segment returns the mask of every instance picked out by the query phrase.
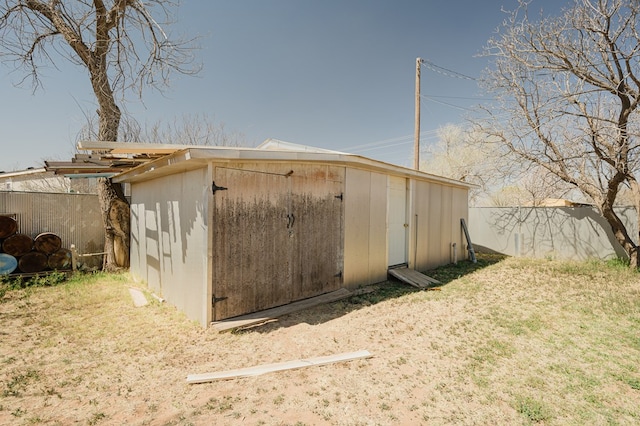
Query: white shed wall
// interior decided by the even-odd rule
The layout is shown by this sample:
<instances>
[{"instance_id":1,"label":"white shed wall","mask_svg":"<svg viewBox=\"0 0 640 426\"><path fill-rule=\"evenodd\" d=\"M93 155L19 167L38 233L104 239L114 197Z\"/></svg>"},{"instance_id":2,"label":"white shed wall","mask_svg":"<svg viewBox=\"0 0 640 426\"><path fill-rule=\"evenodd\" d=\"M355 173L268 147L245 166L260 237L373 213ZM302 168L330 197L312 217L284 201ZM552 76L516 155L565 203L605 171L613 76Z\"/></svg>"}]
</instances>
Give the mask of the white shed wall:
<instances>
[{"instance_id":1,"label":"white shed wall","mask_svg":"<svg viewBox=\"0 0 640 426\"><path fill-rule=\"evenodd\" d=\"M206 306L207 286L207 273L208 199L210 188L207 167L186 172L162 177L149 181L132 184L131 203L131 272L136 278L146 281L150 289L159 294L185 313L191 319L206 324L208 319Z\"/></svg>"},{"instance_id":2,"label":"white shed wall","mask_svg":"<svg viewBox=\"0 0 640 426\"><path fill-rule=\"evenodd\" d=\"M387 237L386 232L387 210L387 175L363 170L347 168L345 182L345 210L344 277L344 285L352 288L363 285L384 281L387 276Z\"/></svg>"},{"instance_id":3,"label":"white shed wall","mask_svg":"<svg viewBox=\"0 0 640 426\"><path fill-rule=\"evenodd\" d=\"M465 241L460 222L463 217L468 222L468 191L464 189L422 181L414 181L411 187L413 199L411 239L410 259L415 270L424 271L453 261L453 243L456 243L457 256L459 260L467 257Z\"/></svg>"}]
</instances>

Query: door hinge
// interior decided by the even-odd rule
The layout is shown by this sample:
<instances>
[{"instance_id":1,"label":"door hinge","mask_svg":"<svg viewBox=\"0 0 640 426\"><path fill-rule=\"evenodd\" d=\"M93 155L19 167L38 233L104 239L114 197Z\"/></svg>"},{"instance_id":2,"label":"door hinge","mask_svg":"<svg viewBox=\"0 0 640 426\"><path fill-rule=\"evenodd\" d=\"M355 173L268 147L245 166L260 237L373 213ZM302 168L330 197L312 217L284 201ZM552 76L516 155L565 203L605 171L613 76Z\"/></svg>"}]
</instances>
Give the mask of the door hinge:
<instances>
[{"instance_id":1,"label":"door hinge","mask_svg":"<svg viewBox=\"0 0 640 426\"><path fill-rule=\"evenodd\" d=\"M333 276L336 278L342 278L343 274L343 272L341 271Z\"/></svg>"},{"instance_id":2,"label":"door hinge","mask_svg":"<svg viewBox=\"0 0 640 426\"><path fill-rule=\"evenodd\" d=\"M224 301L225 300L229 298L227 297L217 297L214 295L213 294L212 301L212 305L214 305L218 302Z\"/></svg>"},{"instance_id":3,"label":"door hinge","mask_svg":"<svg viewBox=\"0 0 640 426\"><path fill-rule=\"evenodd\" d=\"M217 191L222 190L226 190L229 188L218 186L215 183L215 181L212 181L212 192L214 196L216 192Z\"/></svg>"},{"instance_id":4,"label":"door hinge","mask_svg":"<svg viewBox=\"0 0 640 426\"><path fill-rule=\"evenodd\" d=\"M342 202L343 198L343 193L340 193L340 195L333 196L337 199L340 199Z\"/></svg>"}]
</instances>

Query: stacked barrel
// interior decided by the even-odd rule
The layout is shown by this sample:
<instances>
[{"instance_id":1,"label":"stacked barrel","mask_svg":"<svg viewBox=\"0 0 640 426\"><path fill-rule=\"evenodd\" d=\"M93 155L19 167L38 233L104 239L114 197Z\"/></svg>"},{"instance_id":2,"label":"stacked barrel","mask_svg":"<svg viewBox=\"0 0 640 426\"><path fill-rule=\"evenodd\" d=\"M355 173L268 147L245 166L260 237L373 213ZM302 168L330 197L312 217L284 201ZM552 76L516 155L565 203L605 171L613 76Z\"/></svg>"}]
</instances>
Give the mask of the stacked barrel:
<instances>
[{"instance_id":1,"label":"stacked barrel","mask_svg":"<svg viewBox=\"0 0 640 426\"><path fill-rule=\"evenodd\" d=\"M28 235L18 232L18 224L12 216L0 216L0 274L25 273L25 274L42 272L48 270L61 270L70 269L72 264L72 256L71 251L62 247L62 242L59 236L50 232L39 233L34 239Z\"/></svg>"}]
</instances>

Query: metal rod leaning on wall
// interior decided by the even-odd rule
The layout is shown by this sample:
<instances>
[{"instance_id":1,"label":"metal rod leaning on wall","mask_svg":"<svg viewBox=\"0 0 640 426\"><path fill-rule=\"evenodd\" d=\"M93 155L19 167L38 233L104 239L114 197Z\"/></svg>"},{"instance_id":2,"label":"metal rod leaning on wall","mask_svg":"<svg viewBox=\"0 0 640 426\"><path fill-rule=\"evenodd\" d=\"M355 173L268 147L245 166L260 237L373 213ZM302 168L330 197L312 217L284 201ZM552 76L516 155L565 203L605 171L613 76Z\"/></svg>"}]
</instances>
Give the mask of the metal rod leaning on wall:
<instances>
[{"instance_id":1,"label":"metal rod leaning on wall","mask_svg":"<svg viewBox=\"0 0 640 426\"><path fill-rule=\"evenodd\" d=\"M475 253L466 224L465 219L461 217L460 221L466 238L467 244L467 248L469 252L470 257L473 263L477 263L477 261Z\"/></svg>"}]
</instances>

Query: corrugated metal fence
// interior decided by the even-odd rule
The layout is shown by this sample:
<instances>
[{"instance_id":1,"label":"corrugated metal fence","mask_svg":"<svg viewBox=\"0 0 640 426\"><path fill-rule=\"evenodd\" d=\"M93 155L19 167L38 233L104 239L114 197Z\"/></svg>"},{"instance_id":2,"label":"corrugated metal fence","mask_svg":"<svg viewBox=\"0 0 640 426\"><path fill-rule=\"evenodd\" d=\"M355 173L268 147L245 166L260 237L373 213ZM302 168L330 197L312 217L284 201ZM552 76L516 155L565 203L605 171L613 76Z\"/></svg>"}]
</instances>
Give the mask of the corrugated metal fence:
<instances>
[{"instance_id":1,"label":"corrugated metal fence","mask_svg":"<svg viewBox=\"0 0 640 426\"><path fill-rule=\"evenodd\" d=\"M520 207L498 208L469 208L469 226L472 242L478 251L492 251L514 256L521 256L539 258L549 257L563 259L584 260L592 258L629 258L615 238L608 223L591 207ZM631 207L623 207L615 209L631 235L638 235L638 222L635 209Z\"/></svg>"},{"instance_id":2,"label":"corrugated metal fence","mask_svg":"<svg viewBox=\"0 0 640 426\"><path fill-rule=\"evenodd\" d=\"M61 237L63 248L70 248L73 243L79 253L91 253L102 252L104 248L104 232L98 199L97 195L89 194L63 193L11 192L0 191L0 214L9 215L15 218L18 224L18 232L34 238L39 234L45 232L51 232ZM92 267L100 267L102 260L100 256L83 258L86 264Z\"/></svg>"}]
</instances>

